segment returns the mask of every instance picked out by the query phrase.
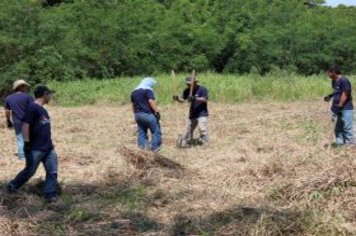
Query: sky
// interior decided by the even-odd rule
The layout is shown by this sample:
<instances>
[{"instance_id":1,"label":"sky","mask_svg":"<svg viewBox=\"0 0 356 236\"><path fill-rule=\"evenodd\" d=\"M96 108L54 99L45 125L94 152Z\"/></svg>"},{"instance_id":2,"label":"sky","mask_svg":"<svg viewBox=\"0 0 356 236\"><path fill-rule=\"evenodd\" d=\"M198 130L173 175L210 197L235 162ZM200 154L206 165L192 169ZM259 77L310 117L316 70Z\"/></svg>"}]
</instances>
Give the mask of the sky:
<instances>
[{"instance_id":1,"label":"sky","mask_svg":"<svg viewBox=\"0 0 356 236\"><path fill-rule=\"evenodd\" d=\"M348 5L352 5L356 6L356 0L326 0L325 3L326 1L326 5L335 6L340 5L338 4Z\"/></svg>"}]
</instances>

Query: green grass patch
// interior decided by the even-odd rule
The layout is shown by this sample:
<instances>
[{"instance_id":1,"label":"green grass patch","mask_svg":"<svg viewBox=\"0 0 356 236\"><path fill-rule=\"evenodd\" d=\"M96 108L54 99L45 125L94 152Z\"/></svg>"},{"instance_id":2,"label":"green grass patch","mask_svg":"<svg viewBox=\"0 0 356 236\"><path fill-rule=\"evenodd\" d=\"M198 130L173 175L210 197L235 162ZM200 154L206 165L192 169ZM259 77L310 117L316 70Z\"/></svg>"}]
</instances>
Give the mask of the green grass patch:
<instances>
[{"instance_id":1,"label":"green grass patch","mask_svg":"<svg viewBox=\"0 0 356 236\"><path fill-rule=\"evenodd\" d=\"M200 84L208 88L211 101L225 103L232 103L250 101L259 101L263 100L272 101L291 101L321 98L325 95L331 92L330 81L325 75L317 75L308 77L280 72L262 76L254 74L244 75L220 74L209 73L199 74L198 77ZM48 86L57 91L54 100L55 104L63 106L72 106L87 105L99 103L116 103L125 104L130 102L130 93L139 83L143 77L135 77L133 78L120 78L100 80L92 79L82 80L67 82L49 82ZM162 104L167 104L172 102L171 95L180 93L186 87L184 83L186 75L180 74L173 78L169 75L159 75L155 77L158 83L155 89L159 103Z\"/></svg>"},{"instance_id":2,"label":"green grass patch","mask_svg":"<svg viewBox=\"0 0 356 236\"><path fill-rule=\"evenodd\" d=\"M56 235L66 235L68 232L68 226L65 222L61 221L57 221L59 222L42 222L42 223L38 225L38 228L36 234L39 235L47 235L49 231L50 233L51 231L51 235L55 236Z\"/></svg>"},{"instance_id":3,"label":"green grass patch","mask_svg":"<svg viewBox=\"0 0 356 236\"><path fill-rule=\"evenodd\" d=\"M69 211L68 216L69 222L83 222L87 221L91 219L95 219L100 217L99 216L98 214L94 214L84 209L76 208L78 207L74 207Z\"/></svg>"},{"instance_id":4,"label":"green grass patch","mask_svg":"<svg viewBox=\"0 0 356 236\"><path fill-rule=\"evenodd\" d=\"M141 185L136 185L138 186L132 186L127 188L119 189L119 190L103 196L103 199L107 202L111 204L121 204L131 210L140 210L144 209L145 205L144 198L145 200L146 194L146 190L145 186Z\"/></svg>"},{"instance_id":5,"label":"green grass patch","mask_svg":"<svg viewBox=\"0 0 356 236\"><path fill-rule=\"evenodd\" d=\"M321 128L319 124L312 120L308 120L300 124L300 128L304 130L304 133L301 137L301 138L309 143L311 143L314 145L319 141L321 133Z\"/></svg>"}]
</instances>

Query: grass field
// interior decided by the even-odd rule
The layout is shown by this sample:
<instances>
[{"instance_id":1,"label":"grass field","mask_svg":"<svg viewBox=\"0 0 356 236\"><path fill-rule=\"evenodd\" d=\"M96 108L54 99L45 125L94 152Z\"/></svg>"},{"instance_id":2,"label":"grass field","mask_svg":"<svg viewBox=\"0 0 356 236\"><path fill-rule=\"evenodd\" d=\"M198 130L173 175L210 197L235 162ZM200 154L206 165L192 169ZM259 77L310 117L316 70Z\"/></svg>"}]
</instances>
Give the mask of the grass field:
<instances>
[{"instance_id":1,"label":"grass field","mask_svg":"<svg viewBox=\"0 0 356 236\"><path fill-rule=\"evenodd\" d=\"M320 75L307 77L285 73L280 71L265 76L255 75L254 74L237 76L238 75L222 75L210 73L200 74L197 75L201 84L209 88L210 97L212 101L223 103L231 103L251 101L293 101L308 100L322 97L331 92L330 81L325 75ZM105 80L86 80L67 82L50 82L48 85L57 91L55 101L57 105L71 106L90 105L98 103L114 103L127 104L129 101L129 94L139 83L142 77L136 77L134 78L121 78ZM174 77L167 75L160 75L156 76L158 83L155 89L158 97L158 101L162 104L167 104L171 103L172 95L180 93L185 87L184 82L186 75L180 74Z\"/></svg>"},{"instance_id":2,"label":"grass field","mask_svg":"<svg viewBox=\"0 0 356 236\"><path fill-rule=\"evenodd\" d=\"M135 127L130 106L117 104L70 107L49 106L49 110L52 116L54 139L59 156L60 169L59 178L62 190L61 201L56 204L45 204L40 196L43 174L42 167L30 183L22 188L16 195L9 195L0 189L0 235L321 235L356 235L356 149L333 149L329 146L333 137L328 104L309 98L309 101L272 102L268 99L234 104L211 102L210 107L211 145L206 149L198 148L179 150L174 146L177 134L184 130L187 105L162 105L162 120L164 147L160 158L137 151L135 143ZM24 165L13 156L15 148L13 133L0 125L1 134L0 139L0 181L5 185ZM62 96L67 84L53 84ZM103 86L114 94L119 94L120 89ZM60 99L59 104L77 105L78 100L73 103ZM216 100L220 100L217 88L212 88ZM311 89L321 95L323 86ZM74 91L81 83L73 83L69 85ZM119 85L120 81L105 81L104 83ZM93 96L104 96L107 100L107 94L98 92ZM113 96L113 101L124 99Z\"/></svg>"}]
</instances>

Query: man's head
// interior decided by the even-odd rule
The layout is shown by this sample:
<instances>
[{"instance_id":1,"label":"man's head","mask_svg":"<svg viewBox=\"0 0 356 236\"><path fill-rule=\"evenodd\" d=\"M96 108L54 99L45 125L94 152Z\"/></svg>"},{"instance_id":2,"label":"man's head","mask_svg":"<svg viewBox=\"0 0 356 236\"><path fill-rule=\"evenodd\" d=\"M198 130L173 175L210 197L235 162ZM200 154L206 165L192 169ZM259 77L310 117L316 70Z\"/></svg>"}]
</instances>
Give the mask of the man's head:
<instances>
[{"instance_id":1,"label":"man's head","mask_svg":"<svg viewBox=\"0 0 356 236\"><path fill-rule=\"evenodd\" d=\"M339 78L342 74L341 70L340 70L339 66L335 65L332 65L332 67L331 65L327 71L327 73L330 79L335 80Z\"/></svg>"},{"instance_id":2,"label":"man's head","mask_svg":"<svg viewBox=\"0 0 356 236\"><path fill-rule=\"evenodd\" d=\"M41 86L37 86L34 91L34 95L36 100L38 99L42 100L42 103L45 104L49 103L50 99L51 100L53 92L55 91L50 90L48 87L40 85Z\"/></svg>"},{"instance_id":3,"label":"man's head","mask_svg":"<svg viewBox=\"0 0 356 236\"><path fill-rule=\"evenodd\" d=\"M188 87L189 87L193 84L194 87L196 87L198 82L200 82L195 78L197 77L190 76L186 78L185 83L187 86Z\"/></svg>"},{"instance_id":4,"label":"man's head","mask_svg":"<svg viewBox=\"0 0 356 236\"><path fill-rule=\"evenodd\" d=\"M29 85L25 80L16 80L13 85L13 90L16 92L27 92L30 87L30 83Z\"/></svg>"},{"instance_id":5,"label":"man's head","mask_svg":"<svg viewBox=\"0 0 356 236\"><path fill-rule=\"evenodd\" d=\"M140 86L148 88L153 89L153 88L157 83L157 81L152 77L145 77L141 82Z\"/></svg>"}]
</instances>

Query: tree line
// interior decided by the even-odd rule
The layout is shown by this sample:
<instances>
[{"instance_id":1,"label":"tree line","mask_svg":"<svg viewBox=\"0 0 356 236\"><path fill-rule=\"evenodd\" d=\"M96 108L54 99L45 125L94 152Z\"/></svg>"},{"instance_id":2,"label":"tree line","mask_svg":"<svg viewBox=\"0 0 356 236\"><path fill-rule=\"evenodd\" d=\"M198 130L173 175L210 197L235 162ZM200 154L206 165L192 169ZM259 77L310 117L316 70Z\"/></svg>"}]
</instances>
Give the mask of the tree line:
<instances>
[{"instance_id":1,"label":"tree line","mask_svg":"<svg viewBox=\"0 0 356 236\"><path fill-rule=\"evenodd\" d=\"M356 62L356 7L341 6L334 8L323 6L322 1L290 0L94 0L32 0L10 1L0 0L0 73L2 84L17 78L26 79L35 83L47 80L69 80L85 78L107 78L120 76L162 73L172 70L186 72L191 70L224 73L267 73L275 68L307 75L318 73L332 63L340 64L346 72L355 72Z\"/></svg>"}]
</instances>

